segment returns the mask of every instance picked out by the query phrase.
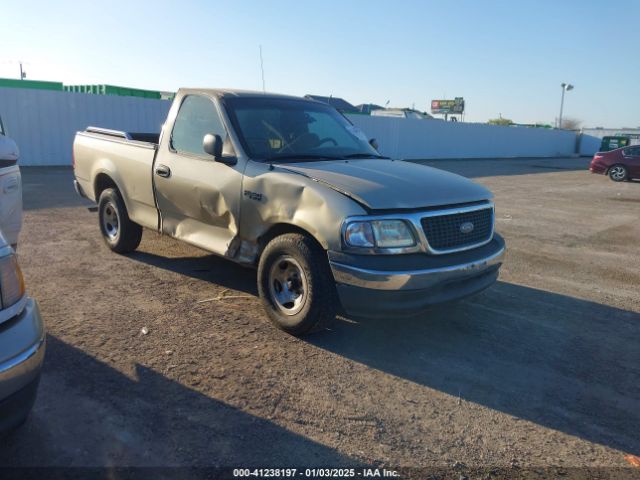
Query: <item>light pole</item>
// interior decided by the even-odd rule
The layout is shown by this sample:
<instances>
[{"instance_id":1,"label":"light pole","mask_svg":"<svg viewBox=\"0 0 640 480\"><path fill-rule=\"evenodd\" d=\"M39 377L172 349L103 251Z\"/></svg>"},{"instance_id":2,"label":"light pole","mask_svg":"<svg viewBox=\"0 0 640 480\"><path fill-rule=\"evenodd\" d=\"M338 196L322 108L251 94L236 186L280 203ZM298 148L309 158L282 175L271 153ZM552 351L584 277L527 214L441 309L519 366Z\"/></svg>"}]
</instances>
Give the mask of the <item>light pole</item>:
<instances>
[{"instance_id":1,"label":"light pole","mask_svg":"<svg viewBox=\"0 0 640 480\"><path fill-rule=\"evenodd\" d=\"M562 128L562 124L563 108L565 91L569 91L573 89L574 87L573 85L566 83L562 82L564 83L561 83L562 91L561 102L559 118L558 124L558 128Z\"/></svg>"}]
</instances>

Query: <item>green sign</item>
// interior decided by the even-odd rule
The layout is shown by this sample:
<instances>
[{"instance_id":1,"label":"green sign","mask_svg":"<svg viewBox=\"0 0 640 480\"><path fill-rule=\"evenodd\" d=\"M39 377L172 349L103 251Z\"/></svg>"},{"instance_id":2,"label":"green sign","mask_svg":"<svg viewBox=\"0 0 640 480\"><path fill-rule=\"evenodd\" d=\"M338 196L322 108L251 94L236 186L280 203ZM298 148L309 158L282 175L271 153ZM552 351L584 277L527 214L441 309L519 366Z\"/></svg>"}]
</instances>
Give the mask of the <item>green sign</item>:
<instances>
[{"instance_id":1,"label":"green sign","mask_svg":"<svg viewBox=\"0 0 640 480\"><path fill-rule=\"evenodd\" d=\"M464 111L464 101L463 97L457 97L453 100L431 100L431 114L462 114Z\"/></svg>"}]
</instances>

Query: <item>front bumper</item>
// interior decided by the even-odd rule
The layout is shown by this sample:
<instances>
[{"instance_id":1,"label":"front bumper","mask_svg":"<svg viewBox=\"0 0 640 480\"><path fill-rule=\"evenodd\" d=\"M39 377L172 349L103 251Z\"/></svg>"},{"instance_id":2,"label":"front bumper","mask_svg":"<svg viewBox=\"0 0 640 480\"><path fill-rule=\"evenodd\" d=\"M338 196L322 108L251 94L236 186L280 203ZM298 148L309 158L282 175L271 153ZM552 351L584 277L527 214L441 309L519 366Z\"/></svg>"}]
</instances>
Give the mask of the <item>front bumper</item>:
<instances>
[{"instance_id":1,"label":"front bumper","mask_svg":"<svg viewBox=\"0 0 640 480\"><path fill-rule=\"evenodd\" d=\"M499 235L495 235L493 240L488 244L473 250L446 255L435 256L422 254L408 255L368 256L347 255L337 252L329 252L329 259L343 308L352 315L383 316L394 314L411 314L420 312L435 304L456 300L475 294L489 287L497 280L498 274L505 252L505 242Z\"/></svg>"},{"instance_id":2,"label":"front bumper","mask_svg":"<svg viewBox=\"0 0 640 480\"><path fill-rule=\"evenodd\" d=\"M25 307L21 313L12 319L0 325L0 432L16 426L24 419L30 410L35 400L39 377L45 353L45 327L36 302L32 299L28 299Z\"/></svg>"}]
</instances>

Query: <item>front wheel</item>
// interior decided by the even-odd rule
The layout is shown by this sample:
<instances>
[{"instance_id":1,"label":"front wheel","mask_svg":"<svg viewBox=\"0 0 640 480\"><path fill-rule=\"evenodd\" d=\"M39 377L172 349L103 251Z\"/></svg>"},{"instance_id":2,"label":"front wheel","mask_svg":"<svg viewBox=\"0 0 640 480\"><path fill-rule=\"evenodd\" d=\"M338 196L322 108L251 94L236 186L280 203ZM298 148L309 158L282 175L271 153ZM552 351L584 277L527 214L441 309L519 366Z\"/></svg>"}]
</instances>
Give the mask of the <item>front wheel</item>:
<instances>
[{"instance_id":1,"label":"front wheel","mask_svg":"<svg viewBox=\"0 0 640 480\"><path fill-rule=\"evenodd\" d=\"M126 207L118 190L111 188L107 188L101 193L98 204L99 221L101 232L106 243L110 249L118 253L125 253L130 252L136 249L140 243L142 236L142 227L134 222L130 220Z\"/></svg>"},{"instance_id":2,"label":"front wheel","mask_svg":"<svg viewBox=\"0 0 640 480\"><path fill-rule=\"evenodd\" d=\"M335 319L339 303L334 280L324 250L311 238L302 234L292 233L279 236L269 242L261 256L258 268L258 289L263 306L271 321L280 329L297 336L324 329Z\"/></svg>"},{"instance_id":3,"label":"front wheel","mask_svg":"<svg viewBox=\"0 0 640 480\"><path fill-rule=\"evenodd\" d=\"M626 167L623 165L613 165L609 170L609 175L611 179L616 182L620 182L625 181L628 177L628 173Z\"/></svg>"}]
</instances>

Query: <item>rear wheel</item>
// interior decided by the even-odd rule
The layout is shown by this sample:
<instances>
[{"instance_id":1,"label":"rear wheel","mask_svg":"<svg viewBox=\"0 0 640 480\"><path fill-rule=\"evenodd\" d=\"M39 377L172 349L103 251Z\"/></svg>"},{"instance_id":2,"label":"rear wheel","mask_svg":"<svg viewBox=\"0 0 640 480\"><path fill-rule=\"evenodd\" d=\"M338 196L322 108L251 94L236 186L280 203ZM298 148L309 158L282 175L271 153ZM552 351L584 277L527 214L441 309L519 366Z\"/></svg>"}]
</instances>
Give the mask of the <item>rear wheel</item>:
<instances>
[{"instance_id":1,"label":"rear wheel","mask_svg":"<svg viewBox=\"0 0 640 480\"><path fill-rule=\"evenodd\" d=\"M293 233L278 236L268 243L260 259L258 270L258 289L263 306L271 321L279 328L293 335L302 335L327 328L335 318L339 302L334 281L324 250L311 238L301 234Z\"/></svg>"},{"instance_id":2,"label":"rear wheel","mask_svg":"<svg viewBox=\"0 0 640 480\"><path fill-rule=\"evenodd\" d=\"M125 253L130 252L136 249L140 243L142 236L142 227L129 219L128 212L120 194L117 189L109 188L103 191L100 196L98 205L99 221L101 231L104 240L110 249L118 253Z\"/></svg>"},{"instance_id":3,"label":"rear wheel","mask_svg":"<svg viewBox=\"0 0 640 480\"><path fill-rule=\"evenodd\" d=\"M627 180L628 176L628 171L624 165L615 165L610 168L608 173L611 180L617 182L621 182Z\"/></svg>"}]
</instances>

